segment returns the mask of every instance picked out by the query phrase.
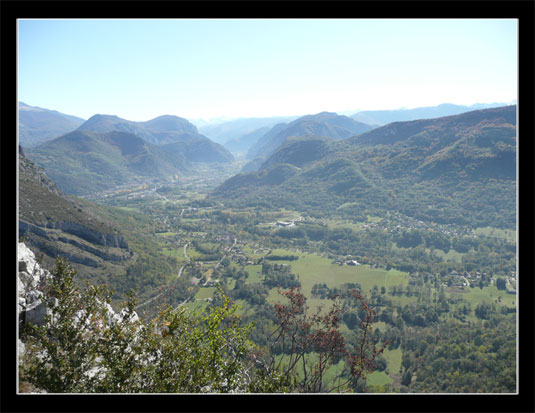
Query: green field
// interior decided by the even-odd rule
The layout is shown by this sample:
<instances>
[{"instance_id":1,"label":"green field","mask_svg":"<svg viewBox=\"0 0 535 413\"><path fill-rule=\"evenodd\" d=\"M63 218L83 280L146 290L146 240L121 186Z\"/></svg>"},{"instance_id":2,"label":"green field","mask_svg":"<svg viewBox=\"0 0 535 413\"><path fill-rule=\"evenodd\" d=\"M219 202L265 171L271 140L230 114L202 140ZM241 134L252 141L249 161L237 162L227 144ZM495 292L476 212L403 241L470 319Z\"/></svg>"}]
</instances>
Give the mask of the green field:
<instances>
[{"instance_id":1,"label":"green field","mask_svg":"<svg viewBox=\"0 0 535 413\"><path fill-rule=\"evenodd\" d=\"M209 298L211 298L216 290L216 287L202 287L204 288L200 288L195 296L195 299L199 300L203 300Z\"/></svg>"},{"instance_id":2,"label":"green field","mask_svg":"<svg viewBox=\"0 0 535 413\"><path fill-rule=\"evenodd\" d=\"M197 251L192 245L188 245L186 252L187 256L194 260L199 258L203 256L203 254ZM183 250L184 248L182 246L182 253L183 255Z\"/></svg>"},{"instance_id":3,"label":"green field","mask_svg":"<svg viewBox=\"0 0 535 413\"><path fill-rule=\"evenodd\" d=\"M178 234L176 232L172 232L168 231L169 232L156 233L157 236L164 236L162 237L170 236L174 236Z\"/></svg>"},{"instance_id":4,"label":"green field","mask_svg":"<svg viewBox=\"0 0 535 413\"><path fill-rule=\"evenodd\" d=\"M249 265L244 267L245 271L247 271L248 274L247 283L258 283L262 282L263 277L262 272L262 266L260 265Z\"/></svg>"},{"instance_id":5,"label":"green field","mask_svg":"<svg viewBox=\"0 0 535 413\"><path fill-rule=\"evenodd\" d=\"M116 209L118 209L130 212L139 212L139 209L135 207L119 206L115 206Z\"/></svg>"},{"instance_id":6,"label":"green field","mask_svg":"<svg viewBox=\"0 0 535 413\"><path fill-rule=\"evenodd\" d=\"M484 235L482 236L501 238L513 243L516 242L516 230L502 229L495 228L491 227L484 227L482 228L477 228L474 232L478 235Z\"/></svg>"},{"instance_id":7,"label":"green field","mask_svg":"<svg viewBox=\"0 0 535 413\"><path fill-rule=\"evenodd\" d=\"M398 373L401 367L402 357L402 351L400 347L394 350L384 349L383 355L387 361L387 365L388 365L387 369L390 374L394 374Z\"/></svg>"},{"instance_id":8,"label":"green field","mask_svg":"<svg viewBox=\"0 0 535 413\"><path fill-rule=\"evenodd\" d=\"M393 383L393 381L384 371L378 372L380 371L374 371L374 372L366 376L367 384L371 387L388 385Z\"/></svg>"},{"instance_id":9,"label":"green field","mask_svg":"<svg viewBox=\"0 0 535 413\"><path fill-rule=\"evenodd\" d=\"M319 283L324 283L331 288L337 287L345 283L359 283L362 287L364 291L370 291L376 284L379 289L383 286L388 289L388 287L401 284L407 286L409 278L407 274L397 270L373 269L369 265L351 266L346 265L340 266L332 263L330 259L313 254L305 253L298 253L300 258L296 261L275 261L279 263L291 264L292 272L300 276L303 292L309 296L313 285ZM286 250L278 249L273 251L273 255L294 255L297 253Z\"/></svg>"},{"instance_id":10,"label":"green field","mask_svg":"<svg viewBox=\"0 0 535 413\"><path fill-rule=\"evenodd\" d=\"M314 311L321 305L327 306L328 302L320 299L311 297L311 290L314 284L324 283L330 288L340 287L343 283L359 283L365 293L369 293L376 284L379 289L383 286L388 290L389 286L400 285L407 286L409 278L407 274L397 270L373 269L368 265L354 266L340 265L332 264L330 259L313 254L305 253L298 253L300 258L296 261L273 261L291 265L291 272L299 276L303 292L308 298L307 302L311 310ZM269 303L284 302L283 298L278 294L277 289L271 289L267 299ZM273 255L295 255L296 253L286 250L278 249L273 251ZM393 300L406 302L414 300L414 296L410 298L403 296L399 297L393 297Z\"/></svg>"},{"instance_id":11,"label":"green field","mask_svg":"<svg viewBox=\"0 0 535 413\"><path fill-rule=\"evenodd\" d=\"M208 304L208 302L204 300L197 300L195 301L186 303L183 307L184 308L189 311L199 313L203 313L205 308Z\"/></svg>"},{"instance_id":12,"label":"green field","mask_svg":"<svg viewBox=\"0 0 535 413\"><path fill-rule=\"evenodd\" d=\"M436 256L440 257L445 261L453 261L457 263L461 263L462 261L462 257L466 254L464 253L460 253L454 250L455 249L450 249L447 254L443 251L438 249L434 249L436 250L433 250ZM472 247L469 252L471 253L475 251ZM426 252L430 252L430 249L426 248Z\"/></svg>"},{"instance_id":13,"label":"green field","mask_svg":"<svg viewBox=\"0 0 535 413\"><path fill-rule=\"evenodd\" d=\"M344 228L349 228L356 231L360 231L363 230L362 225L365 223L353 223L348 220L330 219L326 219L328 220L323 220L327 225L329 229Z\"/></svg>"},{"instance_id":14,"label":"green field","mask_svg":"<svg viewBox=\"0 0 535 413\"><path fill-rule=\"evenodd\" d=\"M345 363L344 358L336 364L331 366L325 371L324 376L324 383L328 383L332 386L332 380L334 380L337 375L341 373L344 367ZM307 356L309 363L316 363L317 359L316 353L309 353ZM278 363L283 357L283 365L287 359L288 361L288 356L276 355L275 358L275 362ZM302 362L297 365L298 370L297 371L297 375L302 377L303 373L302 372ZM308 366L310 369L310 364Z\"/></svg>"},{"instance_id":15,"label":"green field","mask_svg":"<svg viewBox=\"0 0 535 413\"><path fill-rule=\"evenodd\" d=\"M177 260L184 259L183 252L183 248L173 248L164 247L161 251L164 255L176 258Z\"/></svg>"},{"instance_id":16,"label":"green field","mask_svg":"<svg viewBox=\"0 0 535 413\"><path fill-rule=\"evenodd\" d=\"M458 295L472 304L472 310L477 305L484 302L511 307L516 306L517 298L516 294L509 294L505 291L499 290L493 285L491 286L487 286L482 289L478 287L472 288L465 288L463 292L457 293L449 293L453 296Z\"/></svg>"}]
</instances>

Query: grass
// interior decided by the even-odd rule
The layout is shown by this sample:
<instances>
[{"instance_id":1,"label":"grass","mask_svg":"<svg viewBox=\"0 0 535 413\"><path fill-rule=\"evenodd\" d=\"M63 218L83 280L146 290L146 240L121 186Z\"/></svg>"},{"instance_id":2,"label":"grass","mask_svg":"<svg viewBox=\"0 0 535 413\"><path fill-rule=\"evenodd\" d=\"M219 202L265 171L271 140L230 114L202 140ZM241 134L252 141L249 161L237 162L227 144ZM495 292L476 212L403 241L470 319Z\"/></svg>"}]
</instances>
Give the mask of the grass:
<instances>
[{"instance_id":1,"label":"grass","mask_svg":"<svg viewBox=\"0 0 535 413\"><path fill-rule=\"evenodd\" d=\"M366 379L368 386L382 386L390 384L394 383L393 382L392 378L389 377L384 371L380 372L378 371L374 371L373 373L366 375Z\"/></svg>"},{"instance_id":2,"label":"grass","mask_svg":"<svg viewBox=\"0 0 535 413\"><path fill-rule=\"evenodd\" d=\"M327 225L329 229L344 228L349 228L356 231L361 231L363 230L362 225L365 223L355 223L348 221L350 220L329 219L325 219L327 220L324 220Z\"/></svg>"},{"instance_id":3,"label":"grass","mask_svg":"<svg viewBox=\"0 0 535 413\"><path fill-rule=\"evenodd\" d=\"M484 235L482 236L501 238L513 243L516 242L516 230L505 229L500 229L492 227L483 227L481 228L477 228L474 232L478 235Z\"/></svg>"},{"instance_id":4,"label":"grass","mask_svg":"<svg viewBox=\"0 0 535 413\"><path fill-rule=\"evenodd\" d=\"M250 306L249 306L245 300L241 299L236 299L238 300L234 300L234 305L235 303L238 307L235 314L238 315L242 316L249 313L251 310Z\"/></svg>"},{"instance_id":5,"label":"grass","mask_svg":"<svg viewBox=\"0 0 535 413\"><path fill-rule=\"evenodd\" d=\"M338 265L332 264L330 259L318 256L314 254L305 254L304 257L296 261L281 261L291 265L293 273L299 274L304 292L309 295L313 285L319 283L324 283L331 288L338 287L345 283L359 283L362 287L364 291L370 291L376 284L380 289L383 285L387 288L392 285L408 284L408 275L396 270L374 269L367 265L355 266Z\"/></svg>"},{"instance_id":6,"label":"grass","mask_svg":"<svg viewBox=\"0 0 535 413\"><path fill-rule=\"evenodd\" d=\"M436 256L442 258L443 261L452 261L458 263L462 263L462 257L467 253L460 253L456 251L452 248L446 253L439 249L434 249L433 251ZM393 251L400 251L404 253L410 252L413 249L411 248L398 247L394 241L391 245ZM431 248L425 248L426 253L431 253ZM469 253L473 253L475 249L471 248Z\"/></svg>"},{"instance_id":7,"label":"grass","mask_svg":"<svg viewBox=\"0 0 535 413\"><path fill-rule=\"evenodd\" d=\"M465 288L465 292L459 293L450 293L450 295L458 295L472 304L472 310L475 309L475 306L484 302L491 303L498 305L511 307L515 306L517 302L517 298L516 294L509 294L505 291L499 290L493 285L487 286L482 289L478 287L470 288ZM500 301L498 301L498 297L500 297Z\"/></svg>"},{"instance_id":8,"label":"grass","mask_svg":"<svg viewBox=\"0 0 535 413\"><path fill-rule=\"evenodd\" d=\"M392 378L385 372L374 371L376 372L371 373L366 376L367 385L371 387L380 386L391 385L393 382ZM342 358L337 364L330 366L327 370L324 375L324 382L328 384L333 384L333 381L337 376L343 370L345 362ZM307 356L311 362L316 362L316 357L314 353L312 353ZM275 356L277 362L281 359L282 355ZM300 363L297 365L302 369L302 364ZM302 375L302 372L298 371L298 375Z\"/></svg>"},{"instance_id":9,"label":"grass","mask_svg":"<svg viewBox=\"0 0 535 413\"><path fill-rule=\"evenodd\" d=\"M209 298L211 298L216 290L216 287L202 287L204 288L200 288L195 296L195 299L199 300L203 300Z\"/></svg>"},{"instance_id":10,"label":"grass","mask_svg":"<svg viewBox=\"0 0 535 413\"><path fill-rule=\"evenodd\" d=\"M328 301L323 300L316 298L312 298L311 290L314 284L320 283L324 283L330 288L340 287L343 283L359 283L365 293L369 293L376 284L379 289L383 286L388 290L392 286L401 284L406 288L409 279L407 274L397 270L392 269L388 271L384 269L377 269L371 268L367 265L355 266L341 266L332 264L330 259L319 256L315 254L303 253L298 253L300 258L296 261L287 261L283 260L275 262L291 265L291 272L299 276L303 292L307 297L310 310L315 311L321 304L328 308ZM282 298L278 293L276 288L272 288L269 292L267 299L269 303L282 302ZM278 249L273 251L273 255L295 255L296 253L286 250ZM399 299L399 301L408 302L414 300L414 297L403 297L392 297L393 300Z\"/></svg>"},{"instance_id":11,"label":"grass","mask_svg":"<svg viewBox=\"0 0 535 413\"><path fill-rule=\"evenodd\" d=\"M164 247L161 250L162 254L166 255L167 256L173 257L177 259L183 259L183 252L180 252L181 249L179 247L178 251L176 248L172 248Z\"/></svg>"},{"instance_id":12,"label":"grass","mask_svg":"<svg viewBox=\"0 0 535 413\"><path fill-rule=\"evenodd\" d=\"M203 257L204 255L196 250L191 244L189 244L186 250L186 255L192 259L197 259ZM182 247L182 253L183 255L183 251L184 247Z\"/></svg>"},{"instance_id":13,"label":"grass","mask_svg":"<svg viewBox=\"0 0 535 413\"><path fill-rule=\"evenodd\" d=\"M244 267L245 271L247 271L248 274L247 283L258 283L262 282L263 276L261 272L262 272L262 266L260 265L249 265Z\"/></svg>"},{"instance_id":14,"label":"grass","mask_svg":"<svg viewBox=\"0 0 535 413\"><path fill-rule=\"evenodd\" d=\"M462 257L466 254L464 253L460 253L456 251L452 248L446 253L443 251L439 249L435 249L434 252L436 256L440 257L445 261L453 261L457 263L461 263L462 261ZM431 251L427 248L426 247L426 252L430 252ZM473 247L469 252L474 252L474 251Z\"/></svg>"},{"instance_id":15,"label":"grass","mask_svg":"<svg viewBox=\"0 0 535 413\"><path fill-rule=\"evenodd\" d=\"M402 351L400 347L394 350L384 349L383 355L387 361L387 368L390 374L398 373L401 367L402 357Z\"/></svg>"},{"instance_id":16,"label":"grass","mask_svg":"<svg viewBox=\"0 0 535 413\"><path fill-rule=\"evenodd\" d=\"M167 231L169 232L166 232L156 233L157 236L164 236L162 237L170 236L174 236L178 234L175 232Z\"/></svg>"},{"instance_id":17,"label":"grass","mask_svg":"<svg viewBox=\"0 0 535 413\"><path fill-rule=\"evenodd\" d=\"M116 206L115 208L126 211L133 212L139 212L139 209L135 207L120 206Z\"/></svg>"},{"instance_id":18,"label":"grass","mask_svg":"<svg viewBox=\"0 0 535 413\"><path fill-rule=\"evenodd\" d=\"M192 312L198 312L202 313L208 304L207 301L203 300L197 300L195 301L186 303L184 306L185 309Z\"/></svg>"},{"instance_id":19,"label":"grass","mask_svg":"<svg viewBox=\"0 0 535 413\"><path fill-rule=\"evenodd\" d=\"M329 367L325 372L323 376L323 382L327 384L331 384L338 374L343 370L345 363L344 358L336 364ZM314 353L308 353L307 356L307 360L309 363L313 363L317 362L317 355ZM298 362L296 373L299 377L303 377L302 366L302 362ZM275 358L277 364L283 357L288 359L288 356L280 355L276 355ZM307 369L310 368L310 364L306 364L308 365ZM344 381L344 379L341 380Z\"/></svg>"},{"instance_id":20,"label":"grass","mask_svg":"<svg viewBox=\"0 0 535 413\"><path fill-rule=\"evenodd\" d=\"M181 222L188 223L196 223L202 221L202 219L200 218L186 218L182 217L181 220Z\"/></svg>"},{"instance_id":21,"label":"grass","mask_svg":"<svg viewBox=\"0 0 535 413\"><path fill-rule=\"evenodd\" d=\"M256 250L255 249L247 245L242 248L245 253L251 258L256 259L261 257L265 255L263 254L255 254L252 252Z\"/></svg>"}]
</instances>

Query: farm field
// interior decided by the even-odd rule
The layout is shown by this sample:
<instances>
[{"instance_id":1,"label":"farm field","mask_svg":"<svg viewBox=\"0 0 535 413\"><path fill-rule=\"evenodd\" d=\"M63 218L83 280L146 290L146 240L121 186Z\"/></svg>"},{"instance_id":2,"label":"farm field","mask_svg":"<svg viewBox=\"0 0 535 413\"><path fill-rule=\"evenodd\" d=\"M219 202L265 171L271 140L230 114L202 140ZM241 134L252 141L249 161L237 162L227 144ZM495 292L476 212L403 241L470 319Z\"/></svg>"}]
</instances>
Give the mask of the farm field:
<instances>
[{"instance_id":1,"label":"farm field","mask_svg":"<svg viewBox=\"0 0 535 413\"><path fill-rule=\"evenodd\" d=\"M489 237L494 237L504 239L510 242L516 242L516 230L501 229L492 227L482 227L474 230L476 235L481 235Z\"/></svg>"},{"instance_id":2,"label":"farm field","mask_svg":"<svg viewBox=\"0 0 535 413\"><path fill-rule=\"evenodd\" d=\"M462 292L450 293L450 296L459 296L470 303L473 307L484 302L491 303L502 306L514 307L517 300L516 294L509 294L505 291L499 290L493 285L489 286L486 286L481 289L479 287L469 288L465 288Z\"/></svg>"},{"instance_id":3,"label":"farm field","mask_svg":"<svg viewBox=\"0 0 535 413\"><path fill-rule=\"evenodd\" d=\"M408 274L393 269L389 270L372 268L368 265L364 265L354 266L333 264L330 259L313 254L307 253L297 253L299 259L295 261L289 261L282 260L276 262L291 265L291 272L299 276L302 285L302 289L305 294L310 295L313 284L324 283L330 288L337 287L345 283L359 283L364 292L370 292L374 286L388 288L388 287L401 284L405 286L408 284ZM273 250L273 255L297 255L294 252L282 249Z\"/></svg>"},{"instance_id":4,"label":"farm field","mask_svg":"<svg viewBox=\"0 0 535 413\"><path fill-rule=\"evenodd\" d=\"M196 265L186 267L180 281L181 295L172 298L170 302L175 307L189 297L187 286L197 291L182 308L201 314L216 302L210 300L218 289L211 283L203 288L205 282L219 277L226 293L238 307L236 313L245 322L255 321L255 340L269 332L273 325L263 318L272 303L285 303L286 299L272 283L269 289L264 282L263 263L269 264L277 275L276 265L288 266L291 274L295 275L307 300L309 315L313 314L321 307L325 313L331 306L331 300L312 295L312 286L325 284L329 289L342 288L345 283L360 284L365 299L377 314L371 330L383 339L396 339L397 347L390 350L386 347L381 356L381 369L367 375L367 391L378 393L405 391L408 387L401 382L407 370L401 359L411 352L404 346L407 338L399 326L413 334L420 328L433 330L438 323L481 323L482 319L475 314L475 309L482 303L491 304L497 313L509 314L516 304L517 296L495 288L496 278L510 279L511 271L496 274L493 269L482 269L479 262L471 267L488 274L482 287L471 277L472 287L459 284L465 276L449 274L454 268L460 275L467 256L477 257L479 243L495 248L513 238L515 233L488 227L475 230L476 237L457 229L458 237L473 240L466 253L460 253L451 247L447 253L435 247L430 247L423 242L418 247L419 255L414 259L414 248L398 247L396 240L400 233L415 230L401 227L397 233L388 231L391 225L398 225L392 218L367 215L362 222L334 216L316 218L292 211L280 210L274 211L173 205L157 200L152 204L128 205L125 214L151 207L158 218L165 216L168 207L178 219L166 219L167 225L155 225L147 221L135 229L146 234L155 242L154 249L170 260L169 286L176 281L176 272L191 259ZM441 296L448 301L449 309L439 315L440 322L425 320L427 312L421 308L436 308L436 300ZM284 235L283 224L273 225L279 221L296 221L295 229L301 228L306 238L277 236L278 232ZM338 328L349 344L355 338L356 328L343 319ZM330 236L333 231L346 237L329 249ZM308 229L323 228L323 239L309 238ZM344 365L340 363L326 371L326 377L333 378ZM367 264L349 265L345 263L351 256ZM406 314L420 317L418 328ZM428 259L428 268L419 263L419 259ZM401 270L406 261L411 264L408 270ZM422 237L435 231L434 227L428 234L421 228ZM227 259L214 268L224 255ZM380 244L378 237L388 240ZM188 244L186 258L184 244Z\"/></svg>"}]
</instances>

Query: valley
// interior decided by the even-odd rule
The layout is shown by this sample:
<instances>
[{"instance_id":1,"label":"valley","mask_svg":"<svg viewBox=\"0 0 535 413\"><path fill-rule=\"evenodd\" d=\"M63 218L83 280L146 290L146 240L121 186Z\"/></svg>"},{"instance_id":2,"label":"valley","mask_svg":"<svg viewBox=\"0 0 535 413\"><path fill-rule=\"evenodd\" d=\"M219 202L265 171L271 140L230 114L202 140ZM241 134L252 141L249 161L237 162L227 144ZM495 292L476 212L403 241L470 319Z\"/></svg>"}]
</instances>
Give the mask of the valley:
<instances>
[{"instance_id":1,"label":"valley","mask_svg":"<svg viewBox=\"0 0 535 413\"><path fill-rule=\"evenodd\" d=\"M109 285L113 290L112 305L118 308L132 289L137 295L135 310L143 320L152 320L167 307L202 315L221 304L225 295L238 305L240 324L255 323L250 339L278 362L289 356L282 347L268 344L274 327L274 308L286 299L284 292L297 290L304 295L310 312L326 315L324 308L337 296L343 297L344 314L339 326L347 343L357 342L367 312L347 296L357 290L373 313L369 334L384 347L356 391L384 393L401 392L514 392L517 284L515 199L510 197L516 189L511 152L515 150L513 108L507 107L444 118L391 124L344 139L312 135L286 138L277 148L267 151L257 171L241 172L250 160L243 159L224 162L196 162L186 158L183 170L174 167L165 171L127 166L123 182L89 187L82 194L74 190L78 177L62 172L63 164L53 164L53 145L63 148L62 139L77 150L90 139L125 151L124 142L138 142L144 153L156 162L171 159L158 147L125 132L76 132L29 151L29 158L47 170L60 174L67 196L42 176L37 184L31 180L44 174L37 166L26 166L32 191L24 189L23 217L39 228L58 228L24 232L24 238L35 251L45 253L48 263L65 252L43 249L43 242L66 242L65 224L69 219L86 226L109 222L125 242L106 249L106 254L120 256L111 268L108 261L75 260L78 281ZM64 203L74 205L76 218L67 218L68 213L46 213L46 223L34 219L36 186L43 199L51 199L50 190ZM331 387L345 363L339 360L326 370L325 388ZM69 245L79 248L70 257L96 252L95 247L74 238ZM81 182L95 173L88 167ZM473 335L472 331L485 331L485 337ZM313 351L307 352L312 359L318 355Z\"/></svg>"},{"instance_id":2,"label":"valley","mask_svg":"<svg viewBox=\"0 0 535 413\"><path fill-rule=\"evenodd\" d=\"M16 172L3 174L16 183L16 246L16 294L4 301L16 316L6 316L17 337L5 368L16 368L4 404L7 410L59 409L54 395L120 395L120 409L147 411L188 406L205 410L206 394L219 410L285 410L288 393L299 410L319 411L397 409L419 411L471 409L469 398L480 411L509 411L533 406L528 366L531 344L529 274L522 268L528 254L524 243L527 190L520 192L530 140L529 89L522 80L532 74L533 2L493 3L477 8L489 17L441 18L423 2L400 4L401 17L381 18L385 12L396 12L394 4L377 4L371 18L363 18L359 4L338 3L331 18L320 3L298 8L322 17L232 17L248 13L244 4L177 5L178 16L164 10L164 18L34 18L18 2L8 0L2 17L16 47L5 62L15 62L4 124L14 123L15 132L2 138L17 145ZM84 410L103 411L102 397L88 397ZM145 6L131 3L127 9L146 14ZM77 16L61 3L59 15ZM53 15L54 3L41 8Z\"/></svg>"},{"instance_id":3,"label":"valley","mask_svg":"<svg viewBox=\"0 0 535 413\"><path fill-rule=\"evenodd\" d=\"M150 318L164 305L199 312L218 302L218 289L222 288L241 307L240 314L244 322L253 320L260 329L267 321L258 316L269 311L269 306L281 301L276 285L291 285L294 279L307 297L310 308L314 310L325 304L328 296L351 286L358 286L377 313L373 331L376 338L393 341L385 351L381 369L370 375L367 382L367 391L394 392L424 389L422 381L407 382L402 379L408 365L415 374L426 365L417 365L418 352L410 344L412 334L435 334L446 326L457 324L461 330L495 317L505 320L515 315L517 278L514 251L515 239L505 236L497 229L474 229L463 226L420 221L395 212L381 216L368 215L362 220L330 216L314 217L296 210L275 210L260 207L230 208L208 200L207 196L217 183L200 182L199 186L189 183L177 186L162 197L155 186L153 192L133 191L128 194L110 194L98 201L123 211L143 214L155 223L147 236L155 251L166 256L171 264L163 282L156 288L139 292L140 305L136 308L142 316ZM349 335L355 325L348 317L343 330ZM465 391L469 389L452 383L443 390ZM429 381L433 376L423 369L419 377ZM507 281L507 288L498 288L498 279ZM258 332L255 342L263 345L264 339ZM487 261L490 250L496 257L492 262ZM276 275L278 282L272 283L269 278Z\"/></svg>"}]
</instances>

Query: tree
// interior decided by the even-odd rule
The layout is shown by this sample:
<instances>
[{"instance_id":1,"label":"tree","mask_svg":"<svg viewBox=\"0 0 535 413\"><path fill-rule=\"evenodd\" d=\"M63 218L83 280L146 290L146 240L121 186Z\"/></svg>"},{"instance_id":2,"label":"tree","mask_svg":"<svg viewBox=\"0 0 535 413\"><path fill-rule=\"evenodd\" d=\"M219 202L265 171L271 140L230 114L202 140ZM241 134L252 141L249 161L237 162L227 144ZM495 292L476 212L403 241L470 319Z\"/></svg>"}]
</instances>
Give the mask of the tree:
<instances>
[{"instance_id":1,"label":"tree","mask_svg":"<svg viewBox=\"0 0 535 413\"><path fill-rule=\"evenodd\" d=\"M498 290L506 290L506 281L502 278L497 278L496 281L496 286Z\"/></svg>"},{"instance_id":2,"label":"tree","mask_svg":"<svg viewBox=\"0 0 535 413\"><path fill-rule=\"evenodd\" d=\"M278 292L287 299L287 304L276 303L274 307L278 322L270 337L271 347L277 345L282 348L282 356L276 361L272 354L266 365L269 370L275 370L284 376L299 378L292 383L293 391L312 393L342 391L355 391L361 388L366 374L376 369L376 357L384 351L385 342L379 350L376 346L378 340L371 335L371 325L374 321L375 312L366 303L358 290L352 290L347 294L361 303L364 313L355 343L348 343L340 331L340 322L343 316L342 303L342 296L334 297L331 307L326 312L320 307L314 314L309 314L306 298L298 287ZM326 370L343 359L345 360L344 369L328 382L325 377Z\"/></svg>"},{"instance_id":3,"label":"tree","mask_svg":"<svg viewBox=\"0 0 535 413\"><path fill-rule=\"evenodd\" d=\"M411 370L406 370L402 377L401 384L405 386L411 385L410 384L412 380L412 375L410 371Z\"/></svg>"},{"instance_id":4,"label":"tree","mask_svg":"<svg viewBox=\"0 0 535 413\"><path fill-rule=\"evenodd\" d=\"M253 325L240 326L240 319L235 313L237 308L221 291L222 305L210 308L203 315L170 308L162 310L152 321L144 322L135 313L136 298L130 293L120 312L115 313L109 304L111 293L107 288L87 285L85 289L78 289L73 282L75 272L64 259L58 259L49 284L44 289L48 310L45 324L41 326L28 325L22 337L26 344L25 359L21 369L21 375L25 381L40 389L55 393L102 392L195 393L212 392L285 391L287 378L274 371L268 371L257 366L255 356L257 349L248 337Z\"/></svg>"}]
</instances>

